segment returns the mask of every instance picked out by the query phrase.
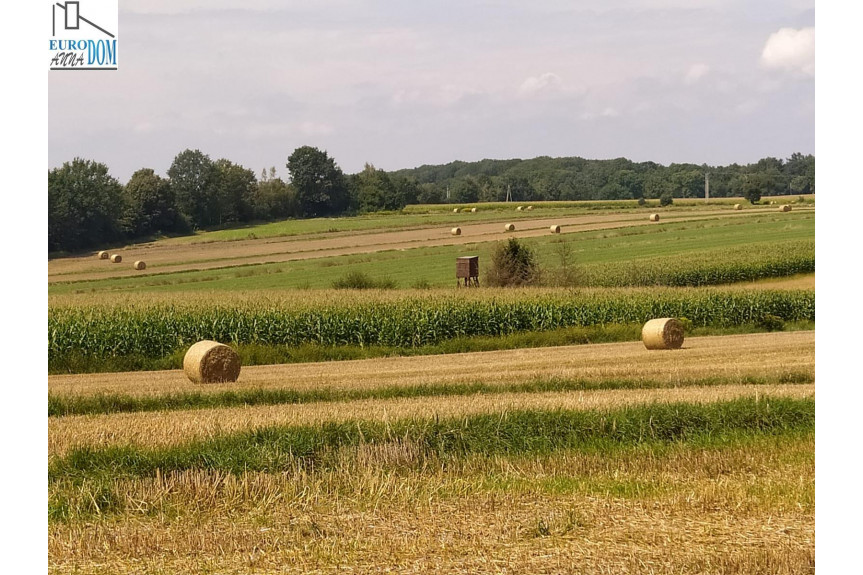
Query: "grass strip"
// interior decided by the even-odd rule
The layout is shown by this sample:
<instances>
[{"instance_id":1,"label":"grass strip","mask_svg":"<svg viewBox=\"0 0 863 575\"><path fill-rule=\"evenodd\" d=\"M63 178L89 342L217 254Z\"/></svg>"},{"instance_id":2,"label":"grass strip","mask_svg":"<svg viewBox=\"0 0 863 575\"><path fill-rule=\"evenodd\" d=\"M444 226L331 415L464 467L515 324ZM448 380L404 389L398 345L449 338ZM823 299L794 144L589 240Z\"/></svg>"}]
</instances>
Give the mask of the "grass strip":
<instances>
[{"instance_id":1,"label":"grass strip","mask_svg":"<svg viewBox=\"0 0 863 575\"><path fill-rule=\"evenodd\" d=\"M49 464L49 480L119 477L147 477L166 472L199 469L220 470L234 475L249 471L275 472L324 467L338 460L330 456L341 448L368 444L408 443L420 453L444 459L477 454L542 454L565 448L606 449L652 442L717 441L727 434L768 434L815 429L815 400L761 397L703 404L684 403L639 405L611 410L521 410L453 418L406 419L389 422L359 420L308 426L270 426L169 447L151 448L123 446L101 448L79 447Z\"/></svg>"},{"instance_id":2,"label":"grass strip","mask_svg":"<svg viewBox=\"0 0 863 575\"><path fill-rule=\"evenodd\" d=\"M248 406L384 399L449 396L484 395L506 393L530 393L630 389L652 389L719 386L731 383L749 385L808 384L814 382L814 374L805 372L785 372L768 377L744 376L731 381L726 377L716 377L671 381L632 379L610 379L598 380L557 378L543 379L507 384L490 384L479 381L464 383L406 386L395 385L369 389L318 389L306 390L284 389L251 389L213 393L195 392L182 392L152 396L137 396L115 393L80 396L48 394L48 417L100 414L201 409Z\"/></svg>"}]
</instances>

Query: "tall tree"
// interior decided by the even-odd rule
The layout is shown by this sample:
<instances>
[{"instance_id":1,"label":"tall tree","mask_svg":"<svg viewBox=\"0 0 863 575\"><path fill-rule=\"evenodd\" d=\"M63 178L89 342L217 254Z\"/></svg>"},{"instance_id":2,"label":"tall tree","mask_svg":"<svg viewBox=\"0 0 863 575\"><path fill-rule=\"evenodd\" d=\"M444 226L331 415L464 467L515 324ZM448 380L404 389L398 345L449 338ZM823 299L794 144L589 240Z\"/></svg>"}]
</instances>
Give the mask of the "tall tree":
<instances>
[{"instance_id":1,"label":"tall tree","mask_svg":"<svg viewBox=\"0 0 863 575\"><path fill-rule=\"evenodd\" d=\"M220 207L218 199L217 178L217 170L211 159L200 151L187 149L176 156L168 172L172 189L176 199L177 205L181 211L195 227L200 227L218 224L220 217Z\"/></svg>"},{"instance_id":2,"label":"tall tree","mask_svg":"<svg viewBox=\"0 0 863 575\"><path fill-rule=\"evenodd\" d=\"M153 233L183 231L186 226L178 211L172 189L169 181L158 176L153 169L145 168L135 172L125 187L128 209L125 221L129 233L134 236L148 235Z\"/></svg>"},{"instance_id":3,"label":"tall tree","mask_svg":"<svg viewBox=\"0 0 863 575\"><path fill-rule=\"evenodd\" d=\"M76 158L71 162L67 162L61 167L50 171L48 175L48 251L80 249L118 240L123 236L119 221L126 210L121 184L109 174L107 165L93 161Z\"/></svg>"},{"instance_id":4,"label":"tall tree","mask_svg":"<svg viewBox=\"0 0 863 575\"><path fill-rule=\"evenodd\" d=\"M348 198L346 181L343 172L325 152L311 146L302 146L294 151L289 157L286 165L289 171L301 213L305 216L336 214L343 212L348 206Z\"/></svg>"},{"instance_id":5,"label":"tall tree","mask_svg":"<svg viewBox=\"0 0 863 575\"><path fill-rule=\"evenodd\" d=\"M216 177L216 188L218 192L217 202L218 206L218 224L249 221L254 217L252 204L257 187L257 182L254 172L230 161L225 159L215 161Z\"/></svg>"}]
</instances>

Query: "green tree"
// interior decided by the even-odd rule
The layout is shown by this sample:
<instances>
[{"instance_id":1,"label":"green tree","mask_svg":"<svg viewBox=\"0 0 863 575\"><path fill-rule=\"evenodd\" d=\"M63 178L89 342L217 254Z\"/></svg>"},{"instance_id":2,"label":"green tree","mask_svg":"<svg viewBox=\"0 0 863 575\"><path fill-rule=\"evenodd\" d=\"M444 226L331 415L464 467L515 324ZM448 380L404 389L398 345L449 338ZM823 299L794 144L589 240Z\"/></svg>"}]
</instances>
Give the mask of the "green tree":
<instances>
[{"instance_id":1,"label":"green tree","mask_svg":"<svg viewBox=\"0 0 863 575\"><path fill-rule=\"evenodd\" d=\"M176 199L177 206L193 226L197 228L220 223L220 214L219 196L217 187L218 173L215 166L209 157L198 150L191 150L187 149L176 156L167 173L170 179L170 185Z\"/></svg>"},{"instance_id":2,"label":"green tree","mask_svg":"<svg viewBox=\"0 0 863 575\"><path fill-rule=\"evenodd\" d=\"M121 184L109 174L107 166L93 161L76 158L71 162L65 162L62 167L51 170L48 175L48 251L69 251L90 247L118 240L123 236L120 221L126 210Z\"/></svg>"},{"instance_id":3,"label":"green tree","mask_svg":"<svg viewBox=\"0 0 863 575\"><path fill-rule=\"evenodd\" d=\"M459 203L473 203L478 201L481 189L476 179L472 177L468 177L458 181L453 191L453 201Z\"/></svg>"},{"instance_id":4,"label":"green tree","mask_svg":"<svg viewBox=\"0 0 863 575\"><path fill-rule=\"evenodd\" d=\"M353 183L359 210L363 212L372 212L384 210L397 210L404 207L404 201L395 185L385 171L377 169L367 162L363 171L353 177Z\"/></svg>"},{"instance_id":5,"label":"green tree","mask_svg":"<svg viewBox=\"0 0 863 575\"><path fill-rule=\"evenodd\" d=\"M268 220L295 217L299 215L295 194L292 187L276 176L275 168L271 167L269 174L264 169L252 200L254 219Z\"/></svg>"},{"instance_id":6,"label":"green tree","mask_svg":"<svg viewBox=\"0 0 863 575\"><path fill-rule=\"evenodd\" d=\"M510 238L507 242L500 242L496 245L492 255L491 267L486 274L486 282L492 286L516 286L533 285L539 283L540 273L535 254L531 249L514 238Z\"/></svg>"},{"instance_id":7,"label":"green tree","mask_svg":"<svg viewBox=\"0 0 863 575\"><path fill-rule=\"evenodd\" d=\"M342 171L329 156L326 152L310 146L302 146L294 151L289 157L286 165L289 171L301 214L305 216L336 214L343 212L348 206L348 194L346 180Z\"/></svg>"},{"instance_id":8,"label":"green tree","mask_svg":"<svg viewBox=\"0 0 863 575\"><path fill-rule=\"evenodd\" d=\"M216 200L218 211L218 224L249 221L254 218L253 205L254 198L257 188L257 181L253 171L224 159L220 159L215 162L217 196Z\"/></svg>"},{"instance_id":9,"label":"green tree","mask_svg":"<svg viewBox=\"0 0 863 575\"><path fill-rule=\"evenodd\" d=\"M146 168L138 170L134 173L125 187L126 202L128 207L125 222L127 229L132 236L139 236L160 233L185 231L187 227L178 210L173 192L169 181L156 174L153 169Z\"/></svg>"}]
</instances>

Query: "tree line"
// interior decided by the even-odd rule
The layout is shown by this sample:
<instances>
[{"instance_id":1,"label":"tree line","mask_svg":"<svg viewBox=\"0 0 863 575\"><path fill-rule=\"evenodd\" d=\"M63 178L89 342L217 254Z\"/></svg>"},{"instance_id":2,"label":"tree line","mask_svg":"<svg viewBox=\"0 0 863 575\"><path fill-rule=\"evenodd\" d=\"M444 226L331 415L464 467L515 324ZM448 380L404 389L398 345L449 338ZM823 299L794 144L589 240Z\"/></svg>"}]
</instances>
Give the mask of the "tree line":
<instances>
[{"instance_id":1,"label":"tree line","mask_svg":"<svg viewBox=\"0 0 863 575\"><path fill-rule=\"evenodd\" d=\"M483 160L475 162L457 161L442 165L429 165L397 171L392 173L415 179L420 186L419 203L463 203L504 201L509 197L512 201L653 199L668 198L696 198L705 196L705 173L709 176L710 197L743 196L759 202L760 196L815 193L815 156L796 153L786 160L769 157L747 165L710 166L706 164L673 164L666 166L652 162L634 162L625 158L606 160L589 160L577 157L555 158L541 157L525 160Z\"/></svg>"},{"instance_id":2,"label":"tree line","mask_svg":"<svg viewBox=\"0 0 863 575\"><path fill-rule=\"evenodd\" d=\"M74 251L112 243L162 235L182 234L201 229L262 221L400 210L407 204L426 203L504 201L508 196L514 201L634 199L645 198L704 197L704 174L709 172L711 197L742 195L758 202L756 196L814 192L814 155L793 154L787 161L767 157L754 164L719 167L673 164L667 167L651 162L636 163L626 159L604 160L541 157L528 160L481 160L387 172L367 163L360 173L346 175L326 151L303 145L287 157L288 181L278 178L274 167L259 174L226 159L213 160L199 150L184 150L175 157L164 178L148 167L135 172L125 186L109 174L107 165L78 157L48 172L48 252Z\"/></svg>"}]
</instances>

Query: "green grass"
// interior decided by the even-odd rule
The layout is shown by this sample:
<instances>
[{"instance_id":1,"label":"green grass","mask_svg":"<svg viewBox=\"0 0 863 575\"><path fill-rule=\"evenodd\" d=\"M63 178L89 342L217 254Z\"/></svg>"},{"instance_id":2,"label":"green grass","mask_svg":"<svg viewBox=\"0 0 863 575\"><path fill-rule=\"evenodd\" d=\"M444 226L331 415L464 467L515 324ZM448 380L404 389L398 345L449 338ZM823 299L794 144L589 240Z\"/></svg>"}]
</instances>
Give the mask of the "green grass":
<instances>
[{"instance_id":1,"label":"green grass","mask_svg":"<svg viewBox=\"0 0 863 575\"><path fill-rule=\"evenodd\" d=\"M664 223L659 226L643 226L530 238L523 241L537 252L540 265L550 273L560 267L560 242L567 242L572 248L572 263L584 271L585 285L642 285L671 282L665 285L682 285L680 279L657 276L656 270L674 265L684 278L693 269L705 279L694 285L724 282L727 275L713 273L732 262L749 272L736 281L749 281L778 274L805 273L814 269L814 213L792 212L788 214L763 213L753 217ZM403 289L422 282L431 287L454 286L454 258L466 254L480 255L481 268L489 263L494 241L454 246L439 246L320 258L268 264L260 264L102 280L51 283L48 294L63 294L96 291L125 291L252 290L306 288L328 288L350 273L361 272L377 280L387 279ZM633 278L630 263L650 272ZM787 260L791 255L794 265L781 270L774 263Z\"/></svg>"},{"instance_id":2,"label":"green grass","mask_svg":"<svg viewBox=\"0 0 863 575\"><path fill-rule=\"evenodd\" d=\"M296 390L290 389L252 389L214 393L186 392L152 396L133 396L126 394L104 394L88 396L48 395L48 417L58 416L221 408L227 407L365 400L447 396L485 395L505 393L532 393L624 389L657 389L687 387L707 387L733 384L758 385L785 384L808 384L814 381L812 374L801 372L782 372L769 377L746 376L730 380L725 376L668 382L638 379L616 379L594 380L553 378L508 384L490 384L479 381L468 383L404 386L399 385L357 390L337 389Z\"/></svg>"},{"instance_id":3,"label":"green grass","mask_svg":"<svg viewBox=\"0 0 863 575\"><path fill-rule=\"evenodd\" d=\"M738 434L778 434L789 431L808 431L815 428L815 400L763 397L758 400L746 398L708 404L675 403L639 405L607 411L543 410L524 410L441 419L408 419L386 422L360 420L305 426L275 426L228 434L175 446L150 448L137 446L100 447L79 447L49 464L49 481L106 477L145 477L160 473L193 469L207 469L239 474L249 471L274 472L296 470L298 465L319 469L333 463L330 456L344 447L402 442L416 447L419 451L445 459L477 454L544 454L567 448L599 450L656 442L681 442L708 443Z\"/></svg>"}]
</instances>

